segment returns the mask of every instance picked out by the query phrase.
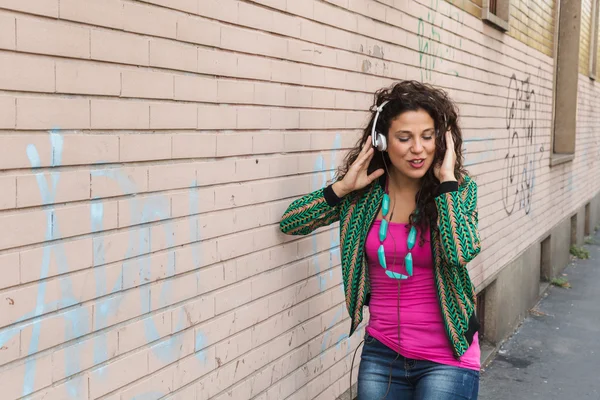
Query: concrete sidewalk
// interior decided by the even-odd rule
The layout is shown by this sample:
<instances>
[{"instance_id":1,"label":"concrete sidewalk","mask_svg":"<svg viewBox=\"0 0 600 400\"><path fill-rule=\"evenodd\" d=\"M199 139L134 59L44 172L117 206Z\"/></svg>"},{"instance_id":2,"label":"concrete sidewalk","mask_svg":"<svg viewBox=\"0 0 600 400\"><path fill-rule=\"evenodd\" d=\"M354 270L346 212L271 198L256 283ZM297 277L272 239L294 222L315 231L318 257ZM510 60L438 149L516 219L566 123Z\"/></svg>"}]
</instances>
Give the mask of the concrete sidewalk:
<instances>
[{"instance_id":1,"label":"concrete sidewalk","mask_svg":"<svg viewBox=\"0 0 600 400\"><path fill-rule=\"evenodd\" d=\"M563 271L573 288L567 289L551 286L545 296L529 315L518 330L501 348L495 358L482 373L479 400L562 399L576 400L583 399L600 400L600 231L593 236L595 244L583 246L590 251L590 260L575 260Z\"/></svg>"}]
</instances>

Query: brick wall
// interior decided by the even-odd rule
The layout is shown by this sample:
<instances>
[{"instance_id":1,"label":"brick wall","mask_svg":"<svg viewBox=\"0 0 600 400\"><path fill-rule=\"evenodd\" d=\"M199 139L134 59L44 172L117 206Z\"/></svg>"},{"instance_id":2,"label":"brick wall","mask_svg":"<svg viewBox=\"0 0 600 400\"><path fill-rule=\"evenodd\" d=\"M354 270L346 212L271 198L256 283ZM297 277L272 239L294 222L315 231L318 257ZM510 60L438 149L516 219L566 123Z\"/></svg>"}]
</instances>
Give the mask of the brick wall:
<instances>
[{"instance_id":1,"label":"brick wall","mask_svg":"<svg viewBox=\"0 0 600 400\"><path fill-rule=\"evenodd\" d=\"M548 56L553 57L556 8L556 0L534 0L530 1L516 0L510 0L510 28L508 34L513 37Z\"/></svg>"},{"instance_id":2,"label":"brick wall","mask_svg":"<svg viewBox=\"0 0 600 400\"><path fill-rule=\"evenodd\" d=\"M0 381L4 398L129 400L134 399L333 399L347 389L352 355L364 330L348 338L349 323L343 303L337 229L334 225L306 238L289 238L278 232L279 217L292 199L325 185L366 121L373 91L398 79L419 79L445 87L460 105L465 136L466 165L479 183L480 224L484 250L471 267L472 278L480 286L569 213L600 190L597 86L582 76L576 158L572 163L549 168L553 60L512 37L482 26L482 21L446 2L353 0L152 0L47 0L35 2L0 0L0 249Z\"/></svg>"},{"instance_id":3,"label":"brick wall","mask_svg":"<svg viewBox=\"0 0 600 400\"><path fill-rule=\"evenodd\" d=\"M595 0L582 0L581 15L580 51L579 62L579 72L584 75L589 75L590 46L592 29L592 2Z\"/></svg>"}]
</instances>

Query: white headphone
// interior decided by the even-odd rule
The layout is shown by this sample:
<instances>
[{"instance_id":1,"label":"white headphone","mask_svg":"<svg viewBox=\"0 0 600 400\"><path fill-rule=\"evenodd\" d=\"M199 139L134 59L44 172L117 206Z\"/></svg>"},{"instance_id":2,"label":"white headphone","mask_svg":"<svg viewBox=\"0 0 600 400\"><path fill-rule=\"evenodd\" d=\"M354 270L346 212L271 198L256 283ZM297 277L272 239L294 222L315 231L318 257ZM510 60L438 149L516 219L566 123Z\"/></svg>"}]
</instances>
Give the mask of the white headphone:
<instances>
[{"instance_id":1,"label":"white headphone","mask_svg":"<svg viewBox=\"0 0 600 400\"><path fill-rule=\"evenodd\" d=\"M387 148L387 143L385 135L381 133L376 131L376 127L379 115L382 112L383 108L389 101L385 101L376 108L376 112L373 123L372 128L371 134L372 142L373 147L377 148L378 150L384 152Z\"/></svg>"}]
</instances>

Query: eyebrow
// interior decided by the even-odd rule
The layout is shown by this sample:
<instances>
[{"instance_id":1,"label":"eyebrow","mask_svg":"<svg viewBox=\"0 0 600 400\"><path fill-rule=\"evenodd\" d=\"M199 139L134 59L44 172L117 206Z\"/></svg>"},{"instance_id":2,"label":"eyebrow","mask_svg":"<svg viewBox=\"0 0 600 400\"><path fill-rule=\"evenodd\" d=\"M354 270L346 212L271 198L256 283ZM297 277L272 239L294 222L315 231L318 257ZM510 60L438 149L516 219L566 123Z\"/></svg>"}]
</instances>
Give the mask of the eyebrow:
<instances>
[{"instance_id":1,"label":"eyebrow","mask_svg":"<svg viewBox=\"0 0 600 400\"><path fill-rule=\"evenodd\" d=\"M398 131L397 131L393 134L411 134L412 136L412 132L407 130L400 130ZM431 131L435 132L435 128L429 128L421 132L422 133L430 132Z\"/></svg>"}]
</instances>

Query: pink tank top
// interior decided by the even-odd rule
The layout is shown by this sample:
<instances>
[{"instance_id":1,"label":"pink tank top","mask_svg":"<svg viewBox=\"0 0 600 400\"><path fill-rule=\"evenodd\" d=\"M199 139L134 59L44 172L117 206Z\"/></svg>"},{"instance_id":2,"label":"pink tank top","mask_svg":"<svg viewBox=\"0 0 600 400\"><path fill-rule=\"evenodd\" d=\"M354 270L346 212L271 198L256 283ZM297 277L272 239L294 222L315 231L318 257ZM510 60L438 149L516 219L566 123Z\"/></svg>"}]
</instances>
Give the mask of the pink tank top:
<instances>
[{"instance_id":1,"label":"pink tank top","mask_svg":"<svg viewBox=\"0 0 600 400\"><path fill-rule=\"evenodd\" d=\"M371 295L369 305L370 319L366 329L367 333L406 358L427 360L442 364L456 366L480 371L480 351L477 332L472 344L459 361L454 358L452 348L446 333L435 285L429 231L425 232L426 242L420 247L420 231L417 238L417 243L412 251L413 261L413 276L401 281L399 290L397 280L389 278L378 261L377 252L379 245L378 233L381 222L378 220L373 223L366 240L366 251L369 268L370 289ZM387 238L384 244L388 269L405 274L404 258L407 252L407 243L408 229L406 224L390 223ZM398 320L398 292L400 308L400 320ZM394 241L397 252L394 259ZM400 338L398 338L398 325L400 329Z\"/></svg>"}]
</instances>

